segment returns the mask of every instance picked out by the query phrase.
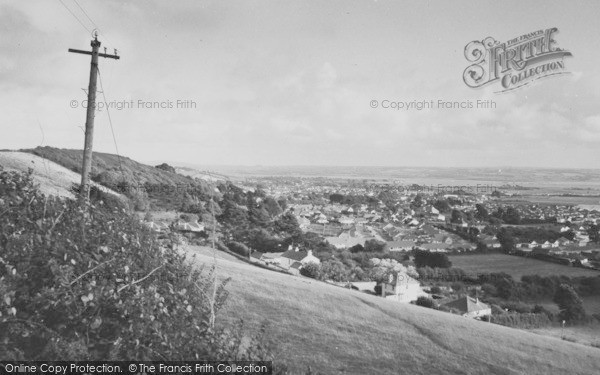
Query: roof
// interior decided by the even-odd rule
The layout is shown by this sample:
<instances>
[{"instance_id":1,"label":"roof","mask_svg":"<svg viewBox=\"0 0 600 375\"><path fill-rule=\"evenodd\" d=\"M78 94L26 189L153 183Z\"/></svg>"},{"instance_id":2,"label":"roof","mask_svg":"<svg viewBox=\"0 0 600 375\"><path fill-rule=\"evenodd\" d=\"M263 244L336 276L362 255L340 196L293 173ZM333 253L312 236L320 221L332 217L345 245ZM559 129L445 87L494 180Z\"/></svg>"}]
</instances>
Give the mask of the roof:
<instances>
[{"instance_id":1,"label":"roof","mask_svg":"<svg viewBox=\"0 0 600 375\"><path fill-rule=\"evenodd\" d=\"M391 248L398 247L411 247L411 248L416 245L414 241L404 240L400 240L398 241L389 241L386 243L387 247Z\"/></svg>"},{"instance_id":2,"label":"roof","mask_svg":"<svg viewBox=\"0 0 600 375\"><path fill-rule=\"evenodd\" d=\"M489 309L490 309L490 306L482 302L477 299L466 296L454 301L445 304L443 305L447 307L456 309L463 313L467 313Z\"/></svg>"},{"instance_id":3,"label":"roof","mask_svg":"<svg viewBox=\"0 0 600 375\"><path fill-rule=\"evenodd\" d=\"M258 251L253 251L255 252L252 252L250 256L253 258L259 259L260 260L263 255L263 253Z\"/></svg>"},{"instance_id":4,"label":"roof","mask_svg":"<svg viewBox=\"0 0 600 375\"><path fill-rule=\"evenodd\" d=\"M308 256L308 252L306 251L299 251L289 250L285 252L280 256L282 257L298 261L302 260Z\"/></svg>"}]
</instances>

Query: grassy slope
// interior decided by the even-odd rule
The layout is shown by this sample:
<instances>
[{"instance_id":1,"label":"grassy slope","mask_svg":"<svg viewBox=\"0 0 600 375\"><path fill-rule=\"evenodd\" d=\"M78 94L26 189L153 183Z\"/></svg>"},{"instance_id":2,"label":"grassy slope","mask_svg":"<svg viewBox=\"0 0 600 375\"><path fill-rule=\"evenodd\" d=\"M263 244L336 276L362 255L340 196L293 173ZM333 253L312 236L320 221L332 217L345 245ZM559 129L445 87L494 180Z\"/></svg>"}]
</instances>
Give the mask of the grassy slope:
<instances>
[{"instance_id":1,"label":"grassy slope","mask_svg":"<svg viewBox=\"0 0 600 375\"><path fill-rule=\"evenodd\" d=\"M268 337L276 351L278 359L296 369L305 369L309 364L323 373L358 374L564 374L596 374L600 364L600 350L595 348L465 318L412 305L402 304L304 278L288 276L256 268L219 252L218 266L221 277L233 277L228 287L230 295L226 309L218 318L231 323L242 317L250 329L257 329L262 322L268 323ZM197 256L195 261L201 264L212 264L211 252L204 248L188 247L186 251Z\"/></svg>"},{"instance_id":2,"label":"grassy slope","mask_svg":"<svg viewBox=\"0 0 600 375\"><path fill-rule=\"evenodd\" d=\"M45 194L71 198L75 198L71 190L73 184L79 185L81 181L81 175L74 172L56 163L46 159L29 153L8 151L0 151L0 163L6 170L15 170L23 172L27 172L29 168L33 168L33 177L35 182L39 184L40 190ZM111 190L92 183L96 186L107 192Z\"/></svg>"},{"instance_id":3,"label":"grassy slope","mask_svg":"<svg viewBox=\"0 0 600 375\"><path fill-rule=\"evenodd\" d=\"M109 171L126 176L129 180L134 181L140 184L148 183L155 184L165 184L170 185L179 183L182 184L190 184L191 180L181 175L169 172L147 165L139 163L129 158L123 156L119 157L113 154L94 152L93 155L92 172L92 176ZM22 151L34 154L55 162L73 171L80 173L82 161L82 150L61 149L50 147L38 147L34 149L24 149Z\"/></svg>"},{"instance_id":4,"label":"grassy slope","mask_svg":"<svg viewBox=\"0 0 600 375\"><path fill-rule=\"evenodd\" d=\"M497 272L504 272L513 276L514 280L520 280L521 276L528 275L537 274L541 276L558 275L563 275L571 277L580 276L595 276L600 275L600 271L581 269L583 268L572 267L534 259L502 254L476 254L470 255L449 256L453 266L461 269L470 274Z\"/></svg>"}]
</instances>

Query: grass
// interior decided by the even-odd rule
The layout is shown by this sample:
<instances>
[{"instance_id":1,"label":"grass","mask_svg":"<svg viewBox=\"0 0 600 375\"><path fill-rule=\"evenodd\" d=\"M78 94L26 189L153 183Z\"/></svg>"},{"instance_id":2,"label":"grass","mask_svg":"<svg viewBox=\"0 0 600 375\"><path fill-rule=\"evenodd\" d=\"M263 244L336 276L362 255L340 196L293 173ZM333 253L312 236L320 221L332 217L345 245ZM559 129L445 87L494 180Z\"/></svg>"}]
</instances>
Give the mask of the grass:
<instances>
[{"instance_id":1,"label":"grass","mask_svg":"<svg viewBox=\"0 0 600 375\"><path fill-rule=\"evenodd\" d=\"M289 276L254 267L218 251L217 264L220 276L233 278L226 289L231 293L225 309L216 320L225 325L243 318L249 331L258 330L263 321L268 324L267 337L276 354L276 360L288 364L293 371L305 370L308 365L324 374L512 374L546 374L550 373L595 374L600 365L600 357L598 349L497 325L477 321L408 304L402 304L347 289L337 287L306 278ZM211 264L213 260L212 250L190 246L185 249L190 255L195 254L197 264Z\"/></svg>"},{"instance_id":2,"label":"grass","mask_svg":"<svg viewBox=\"0 0 600 375\"><path fill-rule=\"evenodd\" d=\"M575 342L595 347L600 343L600 325L596 324L596 325L565 327L564 330L559 326L553 327L547 327L529 330L540 335L551 336L557 338L561 338L566 341ZM598 354L600 357L600 352Z\"/></svg>"},{"instance_id":3,"label":"grass","mask_svg":"<svg viewBox=\"0 0 600 375\"><path fill-rule=\"evenodd\" d=\"M0 163L5 169L26 172L31 168L33 171L33 179L39 186L40 191L48 195L52 195L61 197L74 198L74 195L71 189L74 185L79 185L81 181L81 175L70 170L54 162L29 153L13 151L0 151ZM111 190L93 182L91 184L107 192L111 192Z\"/></svg>"},{"instance_id":4,"label":"grass","mask_svg":"<svg viewBox=\"0 0 600 375\"><path fill-rule=\"evenodd\" d=\"M503 254L475 254L469 255L450 256L453 267L462 268L467 274L472 274L498 272L504 272L511 275L516 280L520 280L522 275L538 275L542 276L559 275L563 275L571 277L586 276L595 276L600 275L598 271L579 268L528 258Z\"/></svg>"}]
</instances>

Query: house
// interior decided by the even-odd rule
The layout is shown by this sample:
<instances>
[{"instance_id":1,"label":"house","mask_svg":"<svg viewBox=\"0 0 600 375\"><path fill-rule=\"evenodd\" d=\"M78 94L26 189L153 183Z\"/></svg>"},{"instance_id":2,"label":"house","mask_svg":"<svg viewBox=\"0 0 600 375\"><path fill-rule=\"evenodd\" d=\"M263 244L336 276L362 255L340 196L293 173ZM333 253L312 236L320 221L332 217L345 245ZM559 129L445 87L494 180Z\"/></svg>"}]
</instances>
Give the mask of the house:
<instances>
[{"instance_id":1,"label":"house","mask_svg":"<svg viewBox=\"0 0 600 375\"><path fill-rule=\"evenodd\" d=\"M412 249L415 245L414 241L405 240L401 240L399 241L390 241L386 242L386 250L391 251L407 251L412 250Z\"/></svg>"},{"instance_id":2,"label":"house","mask_svg":"<svg viewBox=\"0 0 600 375\"><path fill-rule=\"evenodd\" d=\"M418 281L404 273L395 272L389 275L389 279L377 285L381 287L381 296L387 299L391 299L397 301L407 303L415 300L420 296L428 296L421 287Z\"/></svg>"},{"instance_id":3,"label":"house","mask_svg":"<svg viewBox=\"0 0 600 375\"><path fill-rule=\"evenodd\" d=\"M481 242L486 245L487 248L501 248L502 245L501 244L495 237L487 237L483 239L482 238Z\"/></svg>"},{"instance_id":4,"label":"house","mask_svg":"<svg viewBox=\"0 0 600 375\"><path fill-rule=\"evenodd\" d=\"M263 261L263 257L264 253L257 251L255 251L250 254L250 260L253 261L257 262L259 261Z\"/></svg>"},{"instance_id":5,"label":"house","mask_svg":"<svg viewBox=\"0 0 600 375\"><path fill-rule=\"evenodd\" d=\"M261 261L263 261L268 264L278 264L278 261L281 256L284 253L280 252L277 252L279 253L264 253L260 258Z\"/></svg>"},{"instance_id":6,"label":"house","mask_svg":"<svg viewBox=\"0 0 600 375\"><path fill-rule=\"evenodd\" d=\"M491 307L488 305L482 302L477 298L473 298L468 296L465 296L454 301L442 305L448 308L457 310L463 317L476 318L480 318L484 316L491 316Z\"/></svg>"},{"instance_id":7,"label":"house","mask_svg":"<svg viewBox=\"0 0 600 375\"><path fill-rule=\"evenodd\" d=\"M433 252L447 252L448 250L451 246L445 243L425 243L427 244L422 244L418 246L420 249L427 250Z\"/></svg>"},{"instance_id":8,"label":"house","mask_svg":"<svg viewBox=\"0 0 600 375\"><path fill-rule=\"evenodd\" d=\"M182 220L178 220L175 224L175 229L179 231L186 232L195 232L195 233L204 231L204 225L197 222L198 221L187 222Z\"/></svg>"},{"instance_id":9,"label":"house","mask_svg":"<svg viewBox=\"0 0 600 375\"><path fill-rule=\"evenodd\" d=\"M300 251L296 249L294 250L289 250L281 254L279 258L278 257L277 262L282 268L290 269L295 262L299 262L301 265L305 265L307 263L315 263L320 264L320 260L312 254L312 250L304 251Z\"/></svg>"},{"instance_id":10,"label":"house","mask_svg":"<svg viewBox=\"0 0 600 375\"><path fill-rule=\"evenodd\" d=\"M349 248L358 244L365 246L366 239L363 235L356 230L347 231L343 232L337 237L333 236L324 238L328 243L332 245L338 249L344 249Z\"/></svg>"},{"instance_id":11,"label":"house","mask_svg":"<svg viewBox=\"0 0 600 375\"><path fill-rule=\"evenodd\" d=\"M169 226L166 223L162 222L155 222L152 221L143 223L155 232L165 232L169 230Z\"/></svg>"}]
</instances>

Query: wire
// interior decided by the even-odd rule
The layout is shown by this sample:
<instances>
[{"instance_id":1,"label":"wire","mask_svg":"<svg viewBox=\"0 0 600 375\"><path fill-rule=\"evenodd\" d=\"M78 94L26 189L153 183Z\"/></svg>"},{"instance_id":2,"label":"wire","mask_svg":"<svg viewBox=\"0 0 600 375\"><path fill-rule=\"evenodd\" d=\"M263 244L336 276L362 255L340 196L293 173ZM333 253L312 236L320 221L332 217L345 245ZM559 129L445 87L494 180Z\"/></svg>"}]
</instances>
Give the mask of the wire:
<instances>
[{"instance_id":1,"label":"wire","mask_svg":"<svg viewBox=\"0 0 600 375\"><path fill-rule=\"evenodd\" d=\"M110 44L112 44L111 42L106 36L103 32L101 28L97 25L89 15L88 13L78 1L79 0L73 0L74 2L81 11L94 27L95 29L96 30L100 32L101 36L104 40Z\"/></svg>"},{"instance_id":2,"label":"wire","mask_svg":"<svg viewBox=\"0 0 600 375\"><path fill-rule=\"evenodd\" d=\"M96 29L100 30L98 26L96 24L90 17L80 4L79 4L77 0L73 0L74 2L84 14L91 23Z\"/></svg>"},{"instance_id":3,"label":"wire","mask_svg":"<svg viewBox=\"0 0 600 375\"><path fill-rule=\"evenodd\" d=\"M69 13L73 16L86 31L90 34L92 33L92 31L84 25L84 24L70 9L66 6L62 0L58 0Z\"/></svg>"},{"instance_id":4,"label":"wire","mask_svg":"<svg viewBox=\"0 0 600 375\"><path fill-rule=\"evenodd\" d=\"M99 67L97 67L97 71L100 81L100 85L101 91L105 105L107 115L111 131L114 144L118 159L119 167L124 183L125 181L125 174L123 170L122 165L120 153L118 147L110 113L107 99L104 90L102 79L100 72ZM135 184L139 187L139 183L138 185L135 175L133 175Z\"/></svg>"}]
</instances>

